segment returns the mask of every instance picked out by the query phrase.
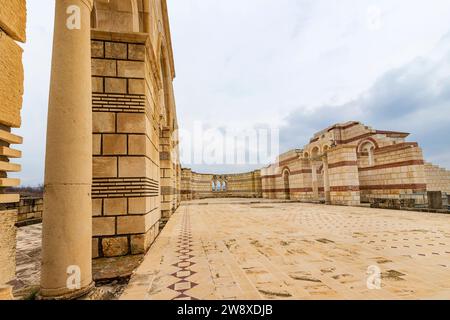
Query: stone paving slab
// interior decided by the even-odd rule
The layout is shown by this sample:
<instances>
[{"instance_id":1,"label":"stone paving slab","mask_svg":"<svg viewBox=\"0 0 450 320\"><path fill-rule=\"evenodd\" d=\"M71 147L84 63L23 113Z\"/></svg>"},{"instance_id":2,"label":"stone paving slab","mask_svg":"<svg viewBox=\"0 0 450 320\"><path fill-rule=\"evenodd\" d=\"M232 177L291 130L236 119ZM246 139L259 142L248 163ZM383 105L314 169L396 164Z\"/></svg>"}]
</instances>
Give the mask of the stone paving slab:
<instances>
[{"instance_id":1,"label":"stone paving slab","mask_svg":"<svg viewBox=\"0 0 450 320\"><path fill-rule=\"evenodd\" d=\"M145 258L122 295L121 299L307 299L413 299L450 298L450 216L446 215L352 207L341 207L299 203L278 203L267 201L257 203L252 199L210 199L188 203L177 210ZM366 283L375 284L373 276L379 270L381 274L381 289L369 289Z\"/></svg>"}]
</instances>

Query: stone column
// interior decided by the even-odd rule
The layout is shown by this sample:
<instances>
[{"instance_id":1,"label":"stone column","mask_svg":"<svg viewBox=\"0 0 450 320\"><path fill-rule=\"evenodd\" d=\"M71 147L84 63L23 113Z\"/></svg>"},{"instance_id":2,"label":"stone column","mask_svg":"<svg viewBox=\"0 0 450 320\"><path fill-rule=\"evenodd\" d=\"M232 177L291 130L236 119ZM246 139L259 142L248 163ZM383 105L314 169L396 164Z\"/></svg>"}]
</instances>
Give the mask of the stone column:
<instances>
[{"instance_id":1,"label":"stone column","mask_svg":"<svg viewBox=\"0 0 450 320\"><path fill-rule=\"evenodd\" d=\"M319 200L319 183L317 175L317 168L316 164L314 160L313 159L311 163L312 173L312 180L313 196L313 200Z\"/></svg>"},{"instance_id":2,"label":"stone column","mask_svg":"<svg viewBox=\"0 0 450 320\"><path fill-rule=\"evenodd\" d=\"M48 117L44 199L41 289L40 296L44 299L72 299L84 295L93 287L91 258L92 254L92 206L91 195L92 173L92 144L91 67L90 26L90 14L93 4L93 0L56 0L56 6L51 80Z\"/></svg>"},{"instance_id":3,"label":"stone column","mask_svg":"<svg viewBox=\"0 0 450 320\"><path fill-rule=\"evenodd\" d=\"M144 0L143 3L144 15L143 15L144 33L149 33L150 35L151 29L151 24L150 9L150 5L149 0Z\"/></svg>"}]
</instances>

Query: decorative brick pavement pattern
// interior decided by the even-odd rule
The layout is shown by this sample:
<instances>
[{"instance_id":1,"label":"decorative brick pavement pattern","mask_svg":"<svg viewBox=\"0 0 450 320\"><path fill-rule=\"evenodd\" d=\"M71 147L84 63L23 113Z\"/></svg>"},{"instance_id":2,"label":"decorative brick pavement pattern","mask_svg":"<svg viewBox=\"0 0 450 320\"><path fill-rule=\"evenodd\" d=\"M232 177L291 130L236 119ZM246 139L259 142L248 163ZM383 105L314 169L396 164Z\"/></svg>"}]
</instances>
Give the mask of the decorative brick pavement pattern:
<instances>
[{"instance_id":1,"label":"decorative brick pavement pattern","mask_svg":"<svg viewBox=\"0 0 450 320\"><path fill-rule=\"evenodd\" d=\"M192 246L192 238L189 214L187 211L183 215L183 219L177 245L178 250L176 252L178 255L179 261L173 266L179 269L171 275L178 281L167 287L170 289L176 291L179 295L173 299L176 300L197 300L185 293L198 285L188 279L197 272L191 270L195 264L192 260L196 255L192 255L193 251Z\"/></svg>"}]
</instances>

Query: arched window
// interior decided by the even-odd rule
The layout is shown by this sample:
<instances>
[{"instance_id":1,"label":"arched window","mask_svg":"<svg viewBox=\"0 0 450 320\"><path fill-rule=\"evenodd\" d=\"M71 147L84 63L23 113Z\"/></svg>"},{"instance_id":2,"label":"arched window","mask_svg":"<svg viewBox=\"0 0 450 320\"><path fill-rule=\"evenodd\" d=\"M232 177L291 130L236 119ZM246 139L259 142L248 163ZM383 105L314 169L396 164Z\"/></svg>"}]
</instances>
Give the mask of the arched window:
<instances>
[{"instance_id":1,"label":"arched window","mask_svg":"<svg viewBox=\"0 0 450 320\"><path fill-rule=\"evenodd\" d=\"M318 156L320 152L319 146L318 148L317 146L313 148L312 152L312 156L313 158Z\"/></svg>"},{"instance_id":2,"label":"arched window","mask_svg":"<svg viewBox=\"0 0 450 320\"><path fill-rule=\"evenodd\" d=\"M376 148L375 144L371 141L365 141L360 145L359 152L365 152L368 156L368 165L370 166L374 166L375 164L374 151Z\"/></svg>"},{"instance_id":3,"label":"arched window","mask_svg":"<svg viewBox=\"0 0 450 320\"><path fill-rule=\"evenodd\" d=\"M222 191L227 191L227 183L228 182L224 181L222 183Z\"/></svg>"},{"instance_id":4,"label":"arched window","mask_svg":"<svg viewBox=\"0 0 450 320\"><path fill-rule=\"evenodd\" d=\"M212 180L212 191L214 192L216 187L215 184L214 180L213 182Z\"/></svg>"}]
</instances>

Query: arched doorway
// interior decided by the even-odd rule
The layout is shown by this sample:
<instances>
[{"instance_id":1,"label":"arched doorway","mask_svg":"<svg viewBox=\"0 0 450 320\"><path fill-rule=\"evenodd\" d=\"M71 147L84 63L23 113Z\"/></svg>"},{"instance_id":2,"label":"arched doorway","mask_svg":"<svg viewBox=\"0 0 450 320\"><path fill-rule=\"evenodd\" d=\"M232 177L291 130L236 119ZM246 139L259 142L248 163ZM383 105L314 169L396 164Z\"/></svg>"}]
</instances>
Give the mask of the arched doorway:
<instances>
[{"instance_id":1,"label":"arched doorway","mask_svg":"<svg viewBox=\"0 0 450 320\"><path fill-rule=\"evenodd\" d=\"M363 153L368 156L367 161L368 166L374 166L375 164L374 151L376 148L376 147L375 143L370 140L366 140L361 143L358 150L359 153Z\"/></svg>"}]
</instances>

